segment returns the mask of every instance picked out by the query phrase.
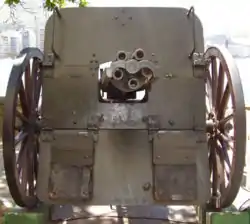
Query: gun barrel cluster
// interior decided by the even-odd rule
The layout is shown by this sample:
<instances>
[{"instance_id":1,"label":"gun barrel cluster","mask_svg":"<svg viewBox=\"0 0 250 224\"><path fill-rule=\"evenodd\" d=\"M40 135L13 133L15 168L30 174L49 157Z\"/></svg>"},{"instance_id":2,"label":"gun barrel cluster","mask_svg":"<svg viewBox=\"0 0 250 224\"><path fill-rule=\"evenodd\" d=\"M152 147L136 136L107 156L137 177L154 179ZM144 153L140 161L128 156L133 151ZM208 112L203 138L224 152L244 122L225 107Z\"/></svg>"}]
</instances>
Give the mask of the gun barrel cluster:
<instances>
[{"instance_id":1,"label":"gun barrel cluster","mask_svg":"<svg viewBox=\"0 0 250 224\"><path fill-rule=\"evenodd\" d=\"M132 52L118 51L116 55L116 60L112 62L110 67L105 69L102 75L101 83L104 87L104 84L110 83L117 88L123 92L130 92L137 91L141 89L145 89L152 81L154 77L154 63L149 60L145 60L145 53L143 49L138 48Z\"/></svg>"}]
</instances>

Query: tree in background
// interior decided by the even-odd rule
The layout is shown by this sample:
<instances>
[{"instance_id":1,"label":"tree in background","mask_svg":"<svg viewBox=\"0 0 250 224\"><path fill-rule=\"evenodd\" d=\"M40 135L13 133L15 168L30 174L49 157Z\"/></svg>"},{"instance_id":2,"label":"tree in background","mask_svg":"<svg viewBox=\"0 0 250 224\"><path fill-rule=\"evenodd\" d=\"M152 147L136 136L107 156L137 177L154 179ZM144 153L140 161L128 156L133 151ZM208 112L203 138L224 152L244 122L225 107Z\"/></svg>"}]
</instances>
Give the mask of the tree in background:
<instances>
[{"instance_id":1,"label":"tree in background","mask_svg":"<svg viewBox=\"0 0 250 224\"><path fill-rule=\"evenodd\" d=\"M44 8L50 11L51 11L57 7L60 8L66 7L65 6L67 2L67 1L73 3L77 4L79 7L83 7L87 6L88 3L87 0L44 0L44 5L43 3ZM5 0L5 4L9 5L11 7L21 4L22 6L24 2L21 0Z\"/></svg>"},{"instance_id":2,"label":"tree in background","mask_svg":"<svg viewBox=\"0 0 250 224\"><path fill-rule=\"evenodd\" d=\"M16 25L21 23L21 21L19 18L17 11L22 12L22 11L27 13L35 15L43 8L44 13L45 12L50 12L54 10L56 8L61 8L65 7L68 3L72 3L77 6L81 7L85 7L89 4L87 0L41 0L41 3L34 7L34 3L32 8L30 3L33 1L29 0L5 0L3 5L1 6L0 7L0 11L2 10L5 5L10 6L8 7L9 13L9 17L5 19L7 20L1 21L0 22L0 28L4 26L15 25L16 27Z\"/></svg>"}]
</instances>

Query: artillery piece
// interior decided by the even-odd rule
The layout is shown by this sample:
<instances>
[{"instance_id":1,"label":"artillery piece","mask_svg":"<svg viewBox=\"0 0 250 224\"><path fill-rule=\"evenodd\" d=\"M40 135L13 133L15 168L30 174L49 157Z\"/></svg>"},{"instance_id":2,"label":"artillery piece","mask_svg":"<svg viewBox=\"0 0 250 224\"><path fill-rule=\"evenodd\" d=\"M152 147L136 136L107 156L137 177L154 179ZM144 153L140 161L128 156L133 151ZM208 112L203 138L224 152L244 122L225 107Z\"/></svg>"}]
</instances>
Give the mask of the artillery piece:
<instances>
[{"instance_id":1,"label":"artillery piece","mask_svg":"<svg viewBox=\"0 0 250 224\"><path fill-rule=\"evenodd\" d=\"M7 89L4 107L3 142L3 153L6 176L11 195L19 206L31 208L36 206L39 201L48 204L69 204L102 205L108 204L139 205L166 204L185 205L194 204L203 206L207 204L213 208L221 208L229 206L235 198L239 189L245 163L246 125L245 109L242 85L237 67L232 57L227 50L221 47L210 47L204 52L204 45L202 24L196 16L193 7L189 10L178 8L69 8L55 11L46 24L44 54L39 49L29 48L22 50L11 72ZM105 69L100 65L109 62ZM142 97L138 97L139 91Z\"/></svg>"}]
</instances>

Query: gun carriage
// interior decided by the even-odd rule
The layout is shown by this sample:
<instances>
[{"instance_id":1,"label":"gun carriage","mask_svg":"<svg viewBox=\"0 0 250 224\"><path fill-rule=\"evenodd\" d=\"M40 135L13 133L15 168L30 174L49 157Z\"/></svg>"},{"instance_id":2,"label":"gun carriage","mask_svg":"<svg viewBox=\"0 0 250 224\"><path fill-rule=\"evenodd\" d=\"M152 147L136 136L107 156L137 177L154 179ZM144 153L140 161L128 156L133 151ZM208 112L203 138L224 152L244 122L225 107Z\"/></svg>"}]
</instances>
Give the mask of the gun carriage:
<instances>
[{"instance_id":1,"label":"gun carriage","mask_svg":"<svg viewBox=\"0 0 250 224\"><path fill-rule=\"evenodd\" d=\"M22 50L12 69L8 83L4 107L3 130L3 147L4 165L8 184L12 197L19 206L33 208L40 201L47 204L73 204L96 205L114 204L133 205L167 204L184 205L208 205L213 208L223 208L231 205L239 189L245 163L246 125L244 98L238 69L230 53L223 47L213 46L204 51L203 28L193 9L188 10L180 8L69 8L55 11L46 24L45 35L44 54L39 49L29 48Z\"/></svg>"}]
</instances>

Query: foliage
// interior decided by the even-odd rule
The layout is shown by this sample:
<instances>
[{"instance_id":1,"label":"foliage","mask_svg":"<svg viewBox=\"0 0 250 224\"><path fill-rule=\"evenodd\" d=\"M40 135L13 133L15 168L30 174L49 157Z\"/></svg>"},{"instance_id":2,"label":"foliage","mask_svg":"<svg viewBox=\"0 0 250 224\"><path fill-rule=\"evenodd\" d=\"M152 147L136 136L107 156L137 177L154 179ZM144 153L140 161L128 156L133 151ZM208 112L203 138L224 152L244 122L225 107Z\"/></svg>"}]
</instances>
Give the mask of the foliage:
<instances>
[{"instance_id":1,"label":"foliage","mask_svg":"<svg viewBox=\"0 0 250 224\"><path fill-rule=\"evenodd\" d=\"M67 1L70 2L78 4L79 7L86 7L88 3L87 0L44 0L44 7L48 10L50 11L57 7L60 8L66 7L65 6ZM5 0L5 4L12 6L22 3L22 0Z\"/></svg>"}]
</instances>

